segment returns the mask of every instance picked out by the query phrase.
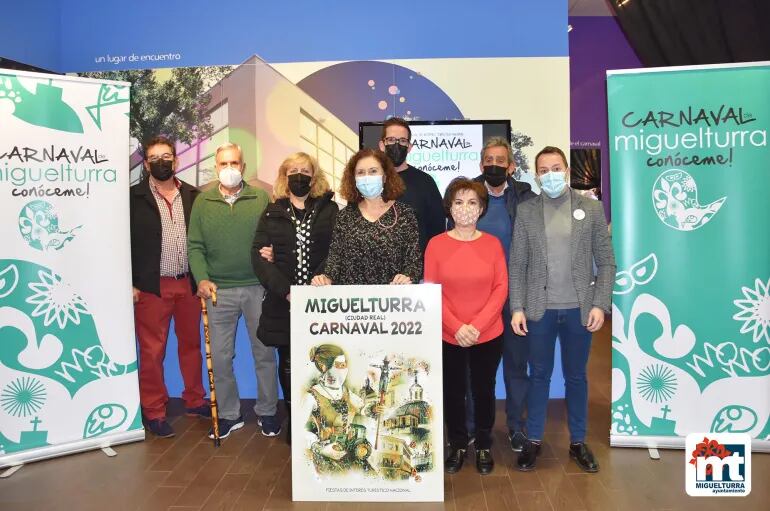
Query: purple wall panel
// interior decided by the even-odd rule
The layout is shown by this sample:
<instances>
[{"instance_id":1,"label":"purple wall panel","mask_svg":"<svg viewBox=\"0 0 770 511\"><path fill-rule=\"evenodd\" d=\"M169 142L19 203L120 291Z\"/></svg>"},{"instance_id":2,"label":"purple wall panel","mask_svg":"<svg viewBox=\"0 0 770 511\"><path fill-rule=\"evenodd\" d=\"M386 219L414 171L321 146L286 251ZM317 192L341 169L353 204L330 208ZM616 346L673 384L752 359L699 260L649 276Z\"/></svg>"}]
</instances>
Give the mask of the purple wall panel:
<instances>
[{"instance_id":1,"label":"purple wall panel","mask_svg":"<svg viewBox=\"0 0 770 511\"><path fill-rule=\"evenodd\" d=\"M600 147L602 157L601 176L603 200L606 214L610 218L609 207L610 194L609 177L609 156L607 119L606 70L636 68L643 66L631 47L615 18L610 16L598 16L596 17L570 17L569 22L573 28L569 34L571 105L571 140L572 148L590 147Z\"/></svg>"}]
</instances>

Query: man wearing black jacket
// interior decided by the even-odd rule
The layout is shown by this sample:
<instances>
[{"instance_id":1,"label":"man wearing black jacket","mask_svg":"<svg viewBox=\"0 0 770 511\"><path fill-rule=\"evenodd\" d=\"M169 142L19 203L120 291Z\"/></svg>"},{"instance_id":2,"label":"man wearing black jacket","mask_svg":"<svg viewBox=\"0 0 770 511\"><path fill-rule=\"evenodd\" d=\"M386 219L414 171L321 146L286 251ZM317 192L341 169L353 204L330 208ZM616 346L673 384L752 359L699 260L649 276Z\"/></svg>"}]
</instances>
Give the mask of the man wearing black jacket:
<instances>
[{"instance_id":1,"label":"man wearing black jacket","mask_svg":"<svg viewBox=\"0 0 770 511\"><path fill-rule=\"evenodd\" d=\"M178 344L179 363L185 387L182 395L188 416L210 416L210 408L205 404L202 383L202 360L200 348L200 324L201 308L187 260L187 228L193 203L198 194L198 190L174 177L178 164L174 143L166 137L157 136L144 145L144 179L130 188L130 218L133 292L136 333L139 345L139 375L140 403L147 428L159 437L173 437L173 430L166 420L166 406L168 395L164 380L163 364L170 321L173 316Z\"/></svg>"},{"instance_id":2,"label":"man wearing black jacket","mask_svg":"<svg viewBox=\"0 0 770 511\"><path fill-rule=\"evenodd\" d=\"M481 152L480 175L474 180L484 183L489 198L487 211L477 224L478 229L498 237L506 253L506 260L509 259L517 207L519 203L535 196L529 184L513 180L511 175L515 169L512 148L506 139L499 137L492 137L486 141ZM526 403L529 381L527 368L528 352L527 343L513 333L511 325L511 313L507 304L503 309L504 340L503 345L503 373L506 390L506 412L511 448L515 451L521 451L526 437L525 427Z\"/></svg>"},{"instance_id":3,"label":"man wearing black jacket","mask_svg":"<svg viewBox=\"0 0 770 511\"><path fill-rule=\"evenodd\" d=\"M400 118L394 117L384 122L379 148L386 153L393 163L396 170L404 182L406 190L399 200L409 205L414 209L418 222L420 247L423 255L429 239L446 230L446 222L441 195L433 178L428 174L406 163L407 154L412 150L411 131L407 122Z\"/></svg>"}]
</instances>

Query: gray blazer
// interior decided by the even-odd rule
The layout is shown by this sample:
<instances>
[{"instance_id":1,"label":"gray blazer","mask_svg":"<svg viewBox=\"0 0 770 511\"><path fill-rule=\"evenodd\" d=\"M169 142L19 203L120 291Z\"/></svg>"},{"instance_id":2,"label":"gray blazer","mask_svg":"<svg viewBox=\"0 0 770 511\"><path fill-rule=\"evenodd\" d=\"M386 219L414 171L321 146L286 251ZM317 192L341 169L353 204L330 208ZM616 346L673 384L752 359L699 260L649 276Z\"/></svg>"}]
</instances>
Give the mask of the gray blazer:
<instances>
[{"instance_id":1,"label":"gray blazer","mask_svg":"<svg viewBox=\"0 0 770 511\"><path fill-rule=\"evenodd\" d=\"M607 312L611 312L611 295L616 269L615 258L602 205L599 201L584 197L570 189L573 216L571 236L572 274L581 312L581 321L585 326L591 308L598 307ZM511 311L524 310L527 319L537 321L543 317L546 307L547 261L543 203L543 195L518 204L510 255L509 268L509 296ZM579 220L575 218L575 210L582 210L586 216ZM594 261L598 272L594 276Z\"/></svg>"}]
</instances>

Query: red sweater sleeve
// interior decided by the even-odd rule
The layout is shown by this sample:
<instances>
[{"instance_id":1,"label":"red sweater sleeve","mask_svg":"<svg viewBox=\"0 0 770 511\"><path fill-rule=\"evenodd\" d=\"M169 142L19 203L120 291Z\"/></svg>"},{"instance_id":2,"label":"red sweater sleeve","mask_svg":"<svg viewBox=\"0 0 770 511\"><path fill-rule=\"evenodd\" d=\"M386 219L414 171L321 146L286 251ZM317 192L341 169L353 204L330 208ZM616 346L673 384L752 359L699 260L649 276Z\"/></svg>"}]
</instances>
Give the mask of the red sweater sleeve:
<instances>
[{"instance_id":1,"label":"red sweater sleeve","mask_svg":"<svg viewBox=\"0 0 770 511\"><path fill-rule=\"evenodd\" d=\"M429 241L425 254L424 277L425 282L432 283L440 283L438 271L439 260L441 251L440 244L442 235L438 235ZM442 285L442 322L446 329L454 333L464 324L456 316L449 306L449 302L443 296L444 291Z\"/></svg>"},{"instance_id":2,"label":"red sweater sleeve","mask_svg":"<svg viewBox=\"0 0 770 511\"><path fill-rule=\"evenodd\" d=\"M493 322L499 320L503 305L508 294L508 274L503 249L498 239L489 235L490 242L489 251L495 254L493 263L494 267L494 278L491 293L486 304L478 313L471 323L475 328L481 332L491 327Z\"/></svg>"}]
</instances>

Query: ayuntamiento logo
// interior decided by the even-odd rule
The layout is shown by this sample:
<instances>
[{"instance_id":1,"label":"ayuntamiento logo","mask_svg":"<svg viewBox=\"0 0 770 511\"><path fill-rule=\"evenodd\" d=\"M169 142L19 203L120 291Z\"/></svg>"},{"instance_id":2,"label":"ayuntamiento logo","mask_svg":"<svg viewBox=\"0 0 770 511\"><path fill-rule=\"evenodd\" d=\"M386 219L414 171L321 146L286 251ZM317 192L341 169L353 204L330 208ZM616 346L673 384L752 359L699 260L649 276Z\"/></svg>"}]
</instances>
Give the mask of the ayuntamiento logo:
<instances>
[{"instance_id":1,"label":"ayuntamiento logo","mask_svg":"<svg viewBox=\"0 0 770 511\"><path fill-rule=\"evenodd\" d=\"M694 433L687 436L685 456L686 468L686 493L691 496L747 496L751 490L751 437L747 434Z\"/></svg>"}]
</instances>

